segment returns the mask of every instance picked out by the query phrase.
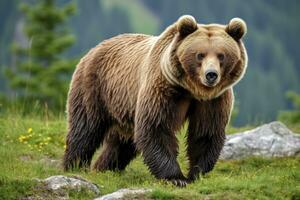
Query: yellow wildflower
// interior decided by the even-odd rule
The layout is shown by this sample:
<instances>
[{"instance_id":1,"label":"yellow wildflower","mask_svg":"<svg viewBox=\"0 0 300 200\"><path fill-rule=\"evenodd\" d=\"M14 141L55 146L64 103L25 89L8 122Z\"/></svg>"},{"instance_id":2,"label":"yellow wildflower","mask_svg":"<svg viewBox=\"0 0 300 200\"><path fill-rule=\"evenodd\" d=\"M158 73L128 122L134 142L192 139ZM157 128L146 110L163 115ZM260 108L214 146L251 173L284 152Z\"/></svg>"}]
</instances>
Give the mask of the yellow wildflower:
<instances>
[{"instance_id":1,"label":"yellow wildflower","mask_svg":"<svg viewBox=\"0 0 300 200\"><path fill-rule=\"evenodd\" d=\"M26 136L22 135L20 135L18 139L19 141L19 142L23 143L26 139Z\"/></svg>"},{"instance_id":2,"label":"yellow wildflower","mask_svg":"<svg viewBox=\"0 0 300 200\"><path fill-rule=\"evenodd\" d=\"M28 128L27 132L30 133L32 133L33 129L32 128Z\"/></svg>"}]
</instances>

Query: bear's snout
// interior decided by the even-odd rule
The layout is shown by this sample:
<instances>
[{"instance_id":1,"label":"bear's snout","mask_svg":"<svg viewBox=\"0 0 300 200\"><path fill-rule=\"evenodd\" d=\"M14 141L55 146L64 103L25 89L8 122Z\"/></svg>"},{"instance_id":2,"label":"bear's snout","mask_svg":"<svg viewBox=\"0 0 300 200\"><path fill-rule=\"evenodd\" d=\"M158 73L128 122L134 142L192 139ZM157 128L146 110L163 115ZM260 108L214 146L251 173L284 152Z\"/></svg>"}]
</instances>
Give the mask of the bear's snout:
<instances>
[{"instance_id":1,"label":"bear's snout","mask_svg":"<svg viewBox=\"0 0 300 200\"><path fill-rule=\"evenodd\" d=\"M213 86L218 78L218 72L215 70L207 70L205 73L206 82L208 86Z\"/></svg>"}]
</instances>

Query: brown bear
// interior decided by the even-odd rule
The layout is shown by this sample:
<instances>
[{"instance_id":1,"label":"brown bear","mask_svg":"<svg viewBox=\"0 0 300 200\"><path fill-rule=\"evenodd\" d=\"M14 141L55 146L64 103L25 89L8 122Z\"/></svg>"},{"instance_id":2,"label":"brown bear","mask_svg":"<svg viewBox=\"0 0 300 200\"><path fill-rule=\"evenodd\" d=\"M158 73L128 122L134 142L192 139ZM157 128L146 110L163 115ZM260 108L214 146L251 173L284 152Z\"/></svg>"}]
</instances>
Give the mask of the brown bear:
<instances>
[{"instance_id":1,"label":"brown bear","mask_svg":"<svg viewBox=\"0 0 300 200\"><path fill-rule=\"evenodd\" d=\"M123 34L104 41L90 51L82 58L75 71L72 80L69 93L67 106L68 118L68 131L64 161L64 169L68 170L77 167L89 167L94 153L99 146L103 144L102 153L94 165L94 169L98 171L111 170L123 170L140 151L145 163L156 178L167 180L178 186L183 186L187 183L212 170L218 158L224 144L225 134L225 127L229 120L234 98L232 88L244 75L247 64L247 53L241 40L246 32L246 25L243 20L236 18L232 19L228 25L211 24L207 25L197 23L192 16L185 15L181 17L158 36L154 36L139 34ZM176 159L178 152L178 146L175 134L187 120L188 121L187 144L187 154L189 161L189 172L186 178L183 174Z\"/></svg>"}]
</instances>

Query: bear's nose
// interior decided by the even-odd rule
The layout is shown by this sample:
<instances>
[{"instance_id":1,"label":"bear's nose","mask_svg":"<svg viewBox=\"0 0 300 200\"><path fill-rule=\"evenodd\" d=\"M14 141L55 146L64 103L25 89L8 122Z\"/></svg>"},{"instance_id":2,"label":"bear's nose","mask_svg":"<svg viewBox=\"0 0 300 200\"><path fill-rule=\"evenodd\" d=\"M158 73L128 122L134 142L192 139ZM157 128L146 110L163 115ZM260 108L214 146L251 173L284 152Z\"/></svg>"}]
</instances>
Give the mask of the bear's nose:
<instances>
[{"instance_id":1,"label":"bear's nose","mask_svg":"<svg viewBox=\"0 0 300 200\"><path fill-rule=\"evenodd\" d=\"M216 70L210 70L206 71L205 75L206 79L209 84L213 84L217 79L218 78L218 74Z\"/></svg>"}]
</instances>

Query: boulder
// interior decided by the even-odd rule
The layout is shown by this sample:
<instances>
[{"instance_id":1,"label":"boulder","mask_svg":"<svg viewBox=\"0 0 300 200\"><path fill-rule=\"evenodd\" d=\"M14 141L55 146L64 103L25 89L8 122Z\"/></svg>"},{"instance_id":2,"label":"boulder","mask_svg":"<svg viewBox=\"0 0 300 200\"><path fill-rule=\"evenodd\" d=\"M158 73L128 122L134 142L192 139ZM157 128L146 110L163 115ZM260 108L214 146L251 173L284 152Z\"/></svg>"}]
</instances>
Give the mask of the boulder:
<instances>
[{"instance_id":1,"label":"boulder","mask_svg":"<svg viewBox=\"0 0 300 200\"><path fill-rule=\"evenodd\" d=\"M229 135L227 135L225 144L220 156L220 159L226 160L235 159L239 159L252 156L271 157L296 156L300 156L300 135L292 133L285 125L280 122L276 121L268 124L263 125L252 130L247 131L240 133Z\"/></svg>"},{"instance_id":2,"label":"boulder","mask_svg":"<svg viewBox=\"0 0 300 200\"><path fill-rule=\"evenodd\" d=\"M86 189L91 191L98 195L100 192L97 186L97 185L94 184L82 178L78 177L68 177L60 175L56 175L58 176L52 176L43 180L40 181L43 182L47 188L48 189L54 191L68 189L74 189L80 191L83 189Z\"/></svg>"},{"instance_id":3,"label":"boulder","mask_svg":"<svg viewBox=\"0 0 300 200\"><path fill-rule=\"evenodd\" d=\"M59 200L66 200L70 199L69 194L69 190L74 190L80 192L83 190L91 192L95 194L95 196L99 195L100 193L98 186L80 177L76 176L69 177L61 175L56 175L58 176L52 176L45 179L34 179L39 182L38 183L35 187L34 189L34 193L31 195L25 196L19 199L26 200L54 200L52 199Z\"/></svg>"},{"instance_id":4,"label":"boulder","mask_svg":"<svg viewBox=\"0 0 300 200\"><path fill-rule=\"evenodd\" d=\"M150 189L121 189L117 191L103 196L95 199L93 200L113 200L130 199L145 199L140 196L142 196L151 191Z\"/></svg>"}]
</instances>

